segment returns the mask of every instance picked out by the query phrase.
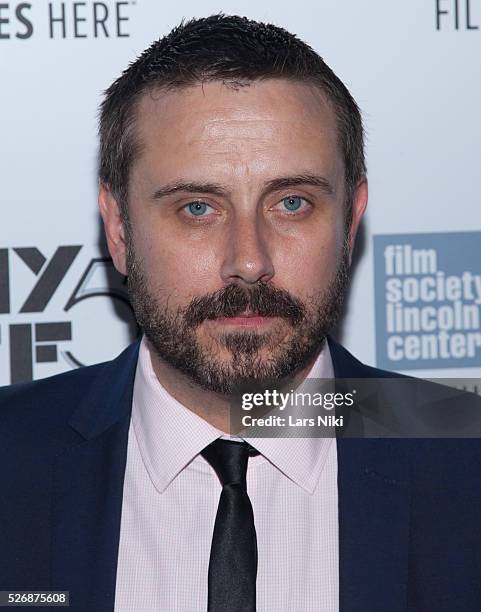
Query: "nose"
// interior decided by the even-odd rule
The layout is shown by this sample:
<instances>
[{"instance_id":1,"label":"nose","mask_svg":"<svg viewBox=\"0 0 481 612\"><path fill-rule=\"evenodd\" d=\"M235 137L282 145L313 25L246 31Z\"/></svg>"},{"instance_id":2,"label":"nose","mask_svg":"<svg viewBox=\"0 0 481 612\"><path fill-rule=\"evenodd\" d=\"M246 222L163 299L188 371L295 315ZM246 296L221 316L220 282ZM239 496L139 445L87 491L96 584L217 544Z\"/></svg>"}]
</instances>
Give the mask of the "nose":
<instances>
[{"instance_id":1,"label":"nose","mask_svg":"<svg viewBox=\"0 0 481 612\"><path fill-rule=\"evenodd\" d=\"M267 282L274 276L274 266L270 256L265 228L257 216L244 217L233 220L226 239L225 255L221 269L222 280L226 283L242 281L247 284L254 284L260 281Z\"/></svg>"}]
</instances>

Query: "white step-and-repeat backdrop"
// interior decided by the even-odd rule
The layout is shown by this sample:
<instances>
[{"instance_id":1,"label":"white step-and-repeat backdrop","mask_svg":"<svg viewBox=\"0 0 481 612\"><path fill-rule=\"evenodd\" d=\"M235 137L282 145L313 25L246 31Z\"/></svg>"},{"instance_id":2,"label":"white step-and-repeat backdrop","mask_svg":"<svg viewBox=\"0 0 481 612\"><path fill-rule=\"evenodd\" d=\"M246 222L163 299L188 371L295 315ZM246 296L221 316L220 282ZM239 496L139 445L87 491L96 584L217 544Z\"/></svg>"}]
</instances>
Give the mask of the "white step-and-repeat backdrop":
<instances>
[{"instance_id":1,"label":"white step-and-repeat backdrop","mask_svg":"<svg viewBox=\"0 0 481 612\"><path fill-rule=\"evenodd\" d=\"M0 2L0 179L1 207L0 236L0 385L37 378L115 357L133 338L135 333L122 279L114 271L106 253L96 204L97 114L102 92L151 41L165 34L184 17L198 17L220 12L244 15L286 27L312 45L347 84L362 109L367 133L367 157L371 199L356 253L355 273L344 322L338 334L343 343L362 360L386 369L410 372L422 377L481 377L481 0L319 0L290 2L245 0L216 2L207 0L43 1Z\"/></svg>"}]
</instances>

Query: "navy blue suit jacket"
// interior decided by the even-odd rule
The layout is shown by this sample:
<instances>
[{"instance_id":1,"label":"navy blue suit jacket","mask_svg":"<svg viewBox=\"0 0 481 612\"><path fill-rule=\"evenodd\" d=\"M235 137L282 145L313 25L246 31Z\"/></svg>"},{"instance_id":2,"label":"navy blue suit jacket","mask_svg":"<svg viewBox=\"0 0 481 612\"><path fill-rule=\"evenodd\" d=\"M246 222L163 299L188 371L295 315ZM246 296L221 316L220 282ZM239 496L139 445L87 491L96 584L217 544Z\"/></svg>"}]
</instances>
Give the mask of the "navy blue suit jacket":
<instances>
[{"instance_id":1,"label":"navy blue suit jacket","mask_svg":"<svg viewBox=\"0 0 481 612\"><path fill-rule=\"evenodd\" d=\"M122 497L133 386L139 343L134 343L114 360L31 383L0 388L0 590L69 590L71 612L106 612L114 610L114 602ZM481 442L476 439L454 440L352 439L338 438L339 544L340 612L472 612L481 610ZM385 377L386 373L363 365L337 343L329 340L336 378Z\"/></svg>"}]
</instances>

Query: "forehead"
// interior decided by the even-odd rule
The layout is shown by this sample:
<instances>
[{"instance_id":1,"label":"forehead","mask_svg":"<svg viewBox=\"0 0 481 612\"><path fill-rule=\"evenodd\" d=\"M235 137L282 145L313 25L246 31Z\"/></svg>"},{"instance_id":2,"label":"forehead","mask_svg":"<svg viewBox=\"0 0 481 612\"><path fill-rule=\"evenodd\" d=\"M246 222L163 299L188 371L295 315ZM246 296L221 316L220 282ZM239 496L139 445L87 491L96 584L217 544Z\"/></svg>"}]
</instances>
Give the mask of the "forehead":
<instances>
[{"instance_id":1,"label":"forehead","mask_svg":"<svg viewBox=\"0 0 481 612\"><path fill-rule=\"evenodd\" d=\"M138 104L136 118L136 133L141 145L141 153L135 165L148 173L155 173L157 178L169 178L184 171L205 174L207 168L210 173L228 174L227 180L235 175L265 178L271 174L322 170L334 180L343 168L339 147L335 114L322 92L312 85L278 79L252 82L248 85L235 89L218 81L168 91L156 90L144 94Z\"/></svg>"}]
</instances>

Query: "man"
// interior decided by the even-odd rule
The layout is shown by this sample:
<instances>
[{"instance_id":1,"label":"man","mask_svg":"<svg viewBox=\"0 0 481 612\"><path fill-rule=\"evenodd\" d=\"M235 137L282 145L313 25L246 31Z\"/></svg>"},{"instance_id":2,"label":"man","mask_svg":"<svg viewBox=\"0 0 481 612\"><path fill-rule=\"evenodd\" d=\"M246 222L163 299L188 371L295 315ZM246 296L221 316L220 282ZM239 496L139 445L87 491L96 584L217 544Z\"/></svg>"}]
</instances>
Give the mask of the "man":
<instances>
[{"instance_id":1,"label":"man","mask_svg":"<svg viewBox=\"0 0 481 612\"><path fill-rule=\"evenodd\" d=\"M113 361L29 384L3 389L0 394L1 481L4 500L1 505L0 589L70 591L70 609L81 611L322 611L479 610L481 551L479 466L481 457L478 441L349 440L324 437L252 438L248 447L230 427L230 402L246 383L258 389L272 380L295 388L309 378L370 378L388 375L363 365L327 336L338 316L346 289L355 237L368 200L362 124L358 107L343 84L312 49L283 29L238 18L219 15L184 23L144 52L105 93L100 122L100 210L113 263L127 278L133 308L144 336Z\"/></svg>"}]
</instances>

